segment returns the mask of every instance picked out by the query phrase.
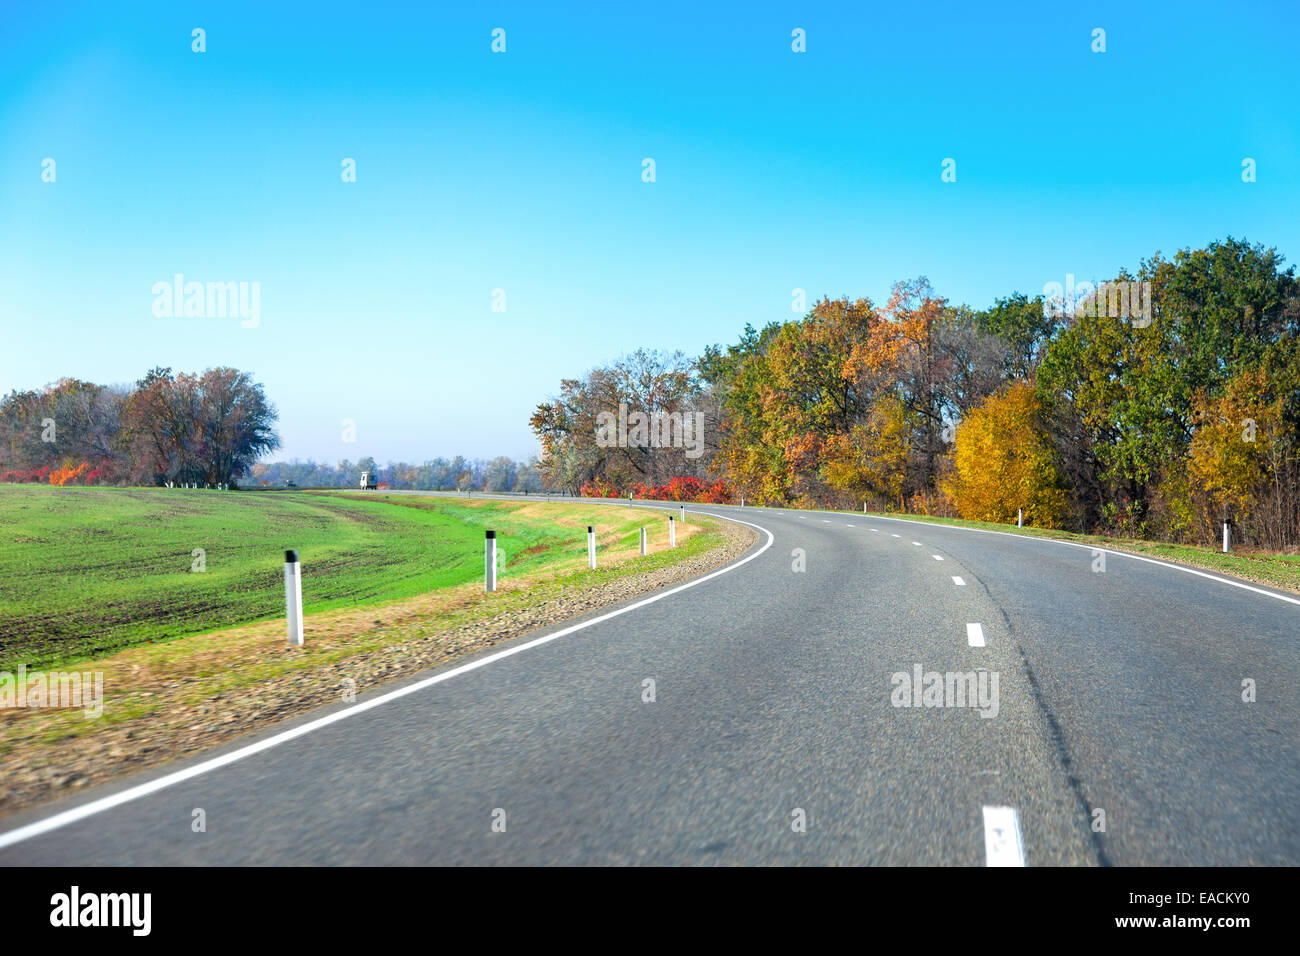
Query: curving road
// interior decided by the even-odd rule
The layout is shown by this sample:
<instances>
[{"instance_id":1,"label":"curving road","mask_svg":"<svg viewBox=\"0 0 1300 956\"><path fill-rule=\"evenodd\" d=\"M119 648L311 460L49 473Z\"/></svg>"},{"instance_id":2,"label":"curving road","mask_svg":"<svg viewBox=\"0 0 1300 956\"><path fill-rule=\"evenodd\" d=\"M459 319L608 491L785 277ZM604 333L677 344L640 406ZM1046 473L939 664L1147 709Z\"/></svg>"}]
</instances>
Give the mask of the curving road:
<instances>
[{"instance_id":1,"label":"curving road","mask_svg":"<svg viewBox=\"0 0 1300 956\"><path fill-rule=\"evenodd\" d=\"M706 579L523 638L506 647L284 725L261 738L0 822L0 864L720 864L1185 865L1300 864L1300 598L1109 551L1102 572L1092 549L1032 538L849 514L703 506L697 510L752 523L760 541L741 562ZM943 675L930 706L896 706L917 668ZM964 674L986 690L982 710L956 698ZM207 832L191 831L193 809L206 812ZM1257 700L1243 701L1244 680L1255 681Z\"/></svg>"}]
</instances>

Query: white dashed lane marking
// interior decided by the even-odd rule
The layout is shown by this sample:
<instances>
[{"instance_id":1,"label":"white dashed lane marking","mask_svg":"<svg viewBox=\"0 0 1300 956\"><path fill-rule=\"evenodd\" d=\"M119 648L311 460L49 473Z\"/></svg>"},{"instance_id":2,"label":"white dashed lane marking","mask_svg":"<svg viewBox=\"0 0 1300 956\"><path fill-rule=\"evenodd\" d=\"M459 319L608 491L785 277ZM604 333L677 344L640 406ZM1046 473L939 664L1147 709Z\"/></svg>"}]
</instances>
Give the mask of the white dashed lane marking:
<instances>
[{"instance_id":1,"label":"white dashed lane marking","mask_svg":"<svg viewBox=\"0 0 1300 956\"><path fill-rule=\"evenodd\" d=\"M953 576L952 579L955 585L960 586L964 586L965 582L963 578L959 576Z\"/></svg>"},{"instance_id":2,"label":"white dashed lane marking","mask_svg":"<svg viewBox=\"0 0 1300 956\"><path fill-rule=\"evenodd\" d=\"M978 623L967 623L968 643L970 647L985 647L985 640L981 625Z\"/></svg>"},{"instance_id":3,"label":"white dashed lane marking","mask_svg":"<svg viewBox=\"0 0 1300 956\"><path fill-rule=\"evenodd\" d=\"M1011 807L993 807L987 806L982 809L985 834L986 865L990 867L1025 867L1023 844L1017 810Z\"/></svg>"},{"instance_id":4,"label":"white dashed lane marking","mask_svg":"<svg viewBox=\"0 0 1300 956\"><path fill-rule=\"evenodd\" d=\"M937 561L942 561L945 559L941 556L936 554L931 556Z\"/></svg>"}]
</instances>

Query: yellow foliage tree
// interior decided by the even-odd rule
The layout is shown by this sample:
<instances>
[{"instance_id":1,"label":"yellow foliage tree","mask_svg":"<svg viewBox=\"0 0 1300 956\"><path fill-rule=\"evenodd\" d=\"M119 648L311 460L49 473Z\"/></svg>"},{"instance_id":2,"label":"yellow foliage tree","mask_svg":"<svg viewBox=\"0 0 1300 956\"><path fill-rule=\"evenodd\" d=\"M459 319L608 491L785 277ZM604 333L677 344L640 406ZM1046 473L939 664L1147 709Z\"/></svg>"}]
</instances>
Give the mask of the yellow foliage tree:
<instances>
[{"instance_id":1,"label":"yellow foliage tree","mask_svg":"<svg viewBox=\"0 0 1300 956\"><path fill-rule=\"evenodd\" d=\"M1260 367L1243 373L1230 382L1224 394L1210 400L1203 391L1194 396L1192 418L1198 423L1190 445L1187 468L1192 488L1197 492L1201 520L1212 538L1219 521L1226 517L1244 521L1251 516L1257 500L1266 489L1269 473L1269 453L1278 445L1283 431L1281 398L1270 401L1270 383L1265 369Z\"/></svg>"},{"instance_id":2,"label":"yellow foliage tree","mask_svg":"<svg viewBox=\"0 0 1300 956\"><path fill-rule=\"evenodd\" d=\"M1018 510L1023 508L1026 524L1047 528L1062 527L1068 513L1068 501L1048 436L1040 423L1040 406L1030 385L1019 381L971 411L956 430L953 455L954 473L942 487L964 519L1001 522L1015 522Z\"/></svg>"}]
</instances>

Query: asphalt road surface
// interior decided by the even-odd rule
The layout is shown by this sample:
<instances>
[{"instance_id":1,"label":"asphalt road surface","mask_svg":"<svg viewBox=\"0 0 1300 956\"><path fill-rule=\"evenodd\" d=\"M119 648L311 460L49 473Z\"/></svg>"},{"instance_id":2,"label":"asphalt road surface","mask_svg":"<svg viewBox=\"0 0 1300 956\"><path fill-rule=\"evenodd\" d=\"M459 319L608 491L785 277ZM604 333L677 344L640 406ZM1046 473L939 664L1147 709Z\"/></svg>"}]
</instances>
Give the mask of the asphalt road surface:
<instances>
[{"instance_id":1,"label":"asphalt road surface","mask_svg":"<svg viewBox=\"0 0 1300 956\"><path fill-rule=\"evenodd\" d=\"M706 579L533 634L482 655L370 692L224 749L0 821L0 864L534 864L1189 865L1300 864L1300 598L1108 551L1103 572L1092 549L1024 537L848 514L701 506L687 509L751 522L760 540L742 561ZM207 832L191 827L201 807ZM922 688L905 696L919 668ZM1251 680L1257 699L1242 700Z\"/></svg>"}]
</instances>

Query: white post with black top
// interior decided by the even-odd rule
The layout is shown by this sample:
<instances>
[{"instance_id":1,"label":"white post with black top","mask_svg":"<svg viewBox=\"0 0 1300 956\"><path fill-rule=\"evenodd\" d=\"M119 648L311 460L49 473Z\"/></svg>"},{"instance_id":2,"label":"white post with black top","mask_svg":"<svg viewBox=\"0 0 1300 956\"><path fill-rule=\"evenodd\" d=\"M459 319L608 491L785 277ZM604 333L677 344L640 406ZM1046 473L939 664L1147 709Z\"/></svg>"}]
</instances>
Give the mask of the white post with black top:
<instances>
[{"instance_id":1,"label":"white post with black top","mask_svg":"<svg viewBox=\"0 0 1300 956\"><path fill-rule=\"evenodd\" d=\"M496 532L492 530L485 530L485 592L492 592L496 590L497 563Z\"/></svg>"},{"instance_id":2,"label":"white post with black top","mask_svg":"<svg viewBox=\"0 0 1300 956\"><path fill-rule=\"evenodd\" d=\"M302 646L304 642L302 607L301 574L299 558L296 550L286 550L285 555L285 582L288 641L291 646Z\"/></svg>"}]
</instances>

